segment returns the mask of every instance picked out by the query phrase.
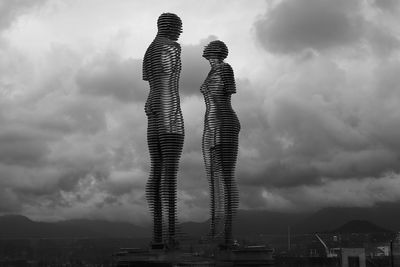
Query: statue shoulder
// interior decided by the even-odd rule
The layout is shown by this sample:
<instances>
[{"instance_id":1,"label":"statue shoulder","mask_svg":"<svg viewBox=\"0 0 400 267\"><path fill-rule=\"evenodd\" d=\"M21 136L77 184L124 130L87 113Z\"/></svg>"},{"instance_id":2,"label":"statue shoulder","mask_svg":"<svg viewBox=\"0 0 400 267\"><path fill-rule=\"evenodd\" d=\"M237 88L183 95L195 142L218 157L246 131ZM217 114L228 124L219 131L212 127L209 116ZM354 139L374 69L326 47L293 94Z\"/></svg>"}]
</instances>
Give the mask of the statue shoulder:
<instances>
[{"instance_id":1,"label":"statue shoulder","mask_svg":"<svg viewBox=\"0 0 400 267\"><path fill-rule=\"evenodd\" d=\"M228 63L223 63L221 67L223 75L232 76L233 78L234 74L233 70L230 64Z\"/></svg>"},{"instance_id":2,"label":"statue shoulder","mask_svg":"<svg viewBox=\"0 0 400 267\"><path fill-rule=\"evenodd\" d=\"M181 50L181 47L179 43L170 39L169 39L165 37L156 37L154 41L154 42L167 47L175 49Z\"/></svg>"}]
</instances>

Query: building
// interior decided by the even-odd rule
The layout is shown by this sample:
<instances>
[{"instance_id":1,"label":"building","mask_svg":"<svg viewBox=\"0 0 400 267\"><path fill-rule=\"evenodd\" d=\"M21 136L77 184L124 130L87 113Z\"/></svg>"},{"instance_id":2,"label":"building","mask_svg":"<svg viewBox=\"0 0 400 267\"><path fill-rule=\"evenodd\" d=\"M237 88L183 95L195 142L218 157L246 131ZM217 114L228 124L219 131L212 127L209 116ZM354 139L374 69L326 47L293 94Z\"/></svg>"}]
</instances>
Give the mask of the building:
<instances>
[{"instance_id":1,"label":"building","mask_svg":"<svg viewBox=\"0 0 400 267\"><path fill-rule=\"evenodd\" d=\"M366 258L365 249L363 248L342 248L341 251L341 257L342 267L366 267Z\"/></svg>"},{"instance_id":2,"label":"building","mask_svg":"<svg viewBox=\"0 0 400 267\"><path fill-rule=\"evenodd\" d=\"M274 264L273 253L273 249L269 248L265 246L248 246L240 249L232 250L232 260L233 266L269 266Z\"/></svg>"}]
</instances>

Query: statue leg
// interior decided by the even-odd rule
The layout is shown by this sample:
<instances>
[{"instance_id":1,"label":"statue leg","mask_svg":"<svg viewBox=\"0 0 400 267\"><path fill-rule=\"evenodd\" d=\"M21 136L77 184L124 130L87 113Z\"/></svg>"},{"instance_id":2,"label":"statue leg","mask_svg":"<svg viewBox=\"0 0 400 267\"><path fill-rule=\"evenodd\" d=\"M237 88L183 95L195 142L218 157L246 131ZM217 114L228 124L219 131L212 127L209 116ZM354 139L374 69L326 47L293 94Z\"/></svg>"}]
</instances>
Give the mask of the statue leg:
<instances>
[{"instance_id":1,"label":"statue leg","mask_svg":"<svg viewBox=\"0 0 400 267\"><path fill-rule=\"evenodd\" d=\"M168 242L170 246L174 247L176 242L176 233L177 215L176 210L177 194L176 190L177 186L177 175L179 164L180 157L182 152L184 139L184 135L175 133L161 133L159 136L160 140L162 157L162 173L161 190L163 205L164 206L168 222L167 234L168 238Z\"/></svg>"},{"instance_id":2,"label":"statue leg","mask_svg":"<svg viewBox=\"0 0 400 267\"><path fill-rule=\"evenodd\" d=\"M153 242L157 243L161 243L163 234L162 231L162 210L161 187L161 172L162 168L161 150L160 141L158 137L158 133L155 118L149 117L148 125L147 138L150 155L151 165L150 176L147 183L146 188L146 195L150 208L153 218Z\"/></svg>"},{"instance_id":3,"label":"statue leg","mask_svg":"<svg viewBox=\"0 0 400 267\"><path fill-rule=\"evenodd\" d=\"M238 207L239 201L239 197L235 179L235 170L237 158L238 150L238 134L228 132L224 134L227 138L223 138L222 143L221 151L222 163L222 178L225 192L224 197L225 220L224 239L225 245L230 245L233 243L232 230L233 218L235 214Z\"/></svg>"},{"instance_id":4,"label":"statue leg","mask_svg":"<svg viewBox=\"0 0 400 267\"><path fill-rule=\"evenodd\" d=\"M222 181L222 169L221 152L221 148L220 144L215 144L211 149L211 159L212 185L214 193L214 234L214 238L218 238L223 232L224 204L224 189Z\"/></svg>"},{"instance_id":5,"label":"statue leg","mask_svg":"<svg viewBox=\"0 0 400 267\"><path fill-rule=\"evenodd\" d=\"M211 142L210 135L209 131L205 130L203 134L202 144L202 148L203 156L206 172L206 176L209 184L210 200L210 232L209 234L212 239L215 237L215 207L216 209L215 203L214 178L212 170L212 165Z\"/></svg>"}]
</instances>

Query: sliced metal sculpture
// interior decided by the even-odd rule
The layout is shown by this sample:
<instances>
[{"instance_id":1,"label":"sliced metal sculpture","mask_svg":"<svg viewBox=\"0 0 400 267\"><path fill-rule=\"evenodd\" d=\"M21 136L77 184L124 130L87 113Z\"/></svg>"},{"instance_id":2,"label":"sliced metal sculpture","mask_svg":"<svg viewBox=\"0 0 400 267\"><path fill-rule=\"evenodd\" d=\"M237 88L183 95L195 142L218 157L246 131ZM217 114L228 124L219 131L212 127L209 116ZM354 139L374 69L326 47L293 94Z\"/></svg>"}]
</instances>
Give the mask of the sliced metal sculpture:
<instances>
[{"instance_id":1,"label":"sliced metal sculpture","mask_svg":"<svg viewBox=\"0 0 400 267\"><path fill-rule=\"evenodd\" d=\"M206 107L202 145L203 154L207 177L209 182L211 203L210 204L211 218L210 233L210 237L214 240L223 244L227 246L231 245L233 241L232 234L232 229L233 217L237 209L239 200L238 192L235 181L235 169L238 151L238 137L240 129L240 124L236 114L232 108L231 101L231 95L236 93L234 74L230 65L224 61L228 54L228 47L221 41L217 40L209 43L205 48L203 52L203 57L207 59L211 65L211 69L208 75L200 89L204 96Z\"/></svg>"},{"instance_id":2,"label":"sliced metal sculpture","mask_svg":"<svg viewBox=\"0 0 400 267\"><path fill-rule=\"evenodd\" d=\"M179 90L178 86L181 68L181 48L177 41L182 31L182 21L177 15L170 13L162 13L157 22L158 32L155 38L146 51L143 64L143 79L150 83L150 92L145 107L145 111L148 118L147 138L151 161L150 176L146 188L146 195L153 218L153 244L166 245L173 248L176 244L176 234L177 216L176 209L177 195L176 191L177 183L177 173L184 140L184 124L180 104Z\"/></svg>"}]
</instances>

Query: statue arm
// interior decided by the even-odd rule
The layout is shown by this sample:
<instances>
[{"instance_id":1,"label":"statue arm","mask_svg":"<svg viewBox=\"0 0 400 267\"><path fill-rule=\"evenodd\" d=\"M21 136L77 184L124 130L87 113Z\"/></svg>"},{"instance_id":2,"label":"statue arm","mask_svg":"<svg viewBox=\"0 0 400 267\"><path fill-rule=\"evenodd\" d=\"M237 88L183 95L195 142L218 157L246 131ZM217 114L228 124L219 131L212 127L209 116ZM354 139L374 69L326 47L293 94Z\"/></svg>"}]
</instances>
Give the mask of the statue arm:
<instances>
[{"instance_id":1,"label":"statue arm","mask_svg":"<svg viewBox=\"0 0 400 267\"><path fill-rule=\"evenodd\" d=\"M179 44L175 44L173 45L169 44L167 45L163 45L163 47L161 53L161 70L163 74L170 75L174 73L179 69L180 65L180 57L181 52Z\"/></svg>"},{"instance_id":2,"label":"statue arm","mask_svg":"<svg viewBox=\"0 0 400 267\"><path fill-rule=\"evenodd\" d=\"M224 88L224 92L228 94L232 94L236 93L236 87L233 69L232 68L229 64L225 63L222 70L222 79Z\"/></svg>"},{"instance_id":3,"label":"statue arm","mask_svg":"<svg viewBox=\"0 0 400 267\"><path fill-rule=\"evenodd\" d=\"M160 121L162 124L162 128L171 133L178 131L177 126L177 119L179 115L179 97L178 88L180 65L180 48L173 45L165 45L162 50L161 55L161 59L162 73L161 77L162 89L160 101L161 101L161 111L162 121Z\"/></svg>"},{"instance_id":4,"label":"statue arm","mask_svg":"<svg viewBox=\"0 0 400 267\"><path fill-rule=\"evenodd\" d=\"M144 56L142 68L142 79L145 81L149 81L149 74L148 74L150 66L150 50L150 46L146 51L146 52Z\"/></svg>"},{"instance_id":5,"label":"statue arm","mask_svg":"<svg viewBox=\"0 0 400 267\"><path fill-rule=\"evenodd\" d=\"M147 49L147 50L144 57L142 68L142 78L144 81L148 81L150 80L149 73L150 70L148 69L152 66L150 66L151 63L149 59L150 55L149 54L149 49ZM145 112L147 116L149 116L153 113L152 110L151 96L147 98L145 105Z\"/></svg>"}]
</instances>

